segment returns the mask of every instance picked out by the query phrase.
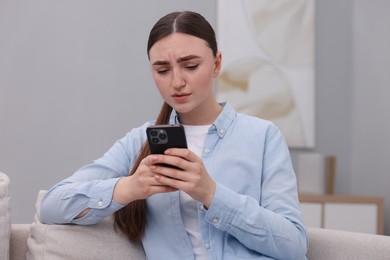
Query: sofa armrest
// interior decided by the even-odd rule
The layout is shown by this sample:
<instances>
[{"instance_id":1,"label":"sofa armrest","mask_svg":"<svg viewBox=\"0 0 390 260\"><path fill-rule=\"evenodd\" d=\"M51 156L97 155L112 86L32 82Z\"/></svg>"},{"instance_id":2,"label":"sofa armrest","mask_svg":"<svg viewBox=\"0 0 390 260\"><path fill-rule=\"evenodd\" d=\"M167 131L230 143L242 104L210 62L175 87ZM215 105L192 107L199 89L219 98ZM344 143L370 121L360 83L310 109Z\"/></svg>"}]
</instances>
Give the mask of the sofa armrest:
<instances>
[{"instance_id":1,"label":"sofa armrest","mask_svg":"<svg viewBox=\"0 0 390 260\"><path fill-rule=\"evenodd\" d=\"M330 260L328 259L347 260L352 259L356 260L371 259L381 260L382 259L389 259L390 253L390 236L361 233L346 231L315 228L308 228L309 244L309 249L307 254L308 260Z\"/></svg>"},{"instance_id":2,"label":"sofa armrest","mask_svg":"<svg viewBox=\"0 0 390 260\"><path fill-rule=\"evenodd\" d=\"M27 241L29 236L30 230L30 224L12 224L11 230L10 251L10 259L13 260L21 260L26 259L27 247Z\"/></svg>"}]
</instances>

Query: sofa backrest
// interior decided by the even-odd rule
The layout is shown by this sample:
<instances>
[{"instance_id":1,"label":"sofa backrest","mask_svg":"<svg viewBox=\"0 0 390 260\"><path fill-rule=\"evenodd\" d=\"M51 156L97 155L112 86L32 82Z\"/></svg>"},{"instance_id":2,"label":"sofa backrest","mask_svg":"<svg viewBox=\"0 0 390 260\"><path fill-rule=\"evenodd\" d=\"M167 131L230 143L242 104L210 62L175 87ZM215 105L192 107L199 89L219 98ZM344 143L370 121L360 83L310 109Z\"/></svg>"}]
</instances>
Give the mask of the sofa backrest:
<instances>
[{"instance_id":1,"label":"sofa backrest","mask_svg":"<svg viewBox=\"0 0 390 260\"><path fill-rule=\"evenodd\" d=\"M309 249L307 254L308 260L351 260L349 259L358 260L365 260L369 259L382 260L390 260L390 236L354 232L316 228L308 228L309 244Z\"/></svg>"},{"instance_id":2,"label":"sofa backrest","mask_svg":"<svg viewBox=\"0 0 390 260\"><path fill-rule=\"evenodd\" d=\"M0 173L0 259L9 260L9 253L11 229L10 204L10 198L9 187L10 181L7 175L1 172Z\"/></svg>"},{"instance_id":3,"label":"sofa backrest","mask_svg":"<svg viewBox=\"0 0 390 260\"><path fill-rule=\"evenodd\" d=\"M97 260L102 259L124 259L128 260L132 259L141 260L146 258L141 243L133 244L121 233L115 231L114 226L113 215L107 218L98 224L85 226L79 225L50 225L42 224L39 219L39 214L36 214L35 221L31 224L29 237L27 243L27 259L51 260L76 259L92 259ZM36 211L39 212L40 202L46 191L40 191L38 197L36 205Z\"/></svg>"}]
</instances>

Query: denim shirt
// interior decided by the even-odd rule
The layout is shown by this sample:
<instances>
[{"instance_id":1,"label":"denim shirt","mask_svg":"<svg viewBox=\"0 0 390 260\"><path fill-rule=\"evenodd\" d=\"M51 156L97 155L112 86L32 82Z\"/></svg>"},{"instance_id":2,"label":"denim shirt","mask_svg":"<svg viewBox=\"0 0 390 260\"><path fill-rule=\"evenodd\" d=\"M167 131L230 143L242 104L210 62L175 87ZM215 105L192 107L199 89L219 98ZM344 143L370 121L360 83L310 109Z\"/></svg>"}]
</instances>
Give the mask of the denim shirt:
<instances>
[{"instance_id":1,"label":"denim shirt","mask_svg":"<svg viewBox=\"0 0 390 260\"><path fill-rule=\"evenodd\" d=\"M202 241L211 259L305 259L308 243L297 194L296 178L293 169L287 145L279 129L271 122L236 112L228 103L223 103L224 109L210 128L206 137L202 154L202 159L209 175L217 182L213 201L208 209L198 202L198 215ZM51 188L42 201L40 216L42 222L50 224L71 223L85 225L99 222L123 206L112 200L113 190L118 180L128 174L142 145L146 140L145 128L155 122L150 121L139 127L132 129L125 137L117 141L103 157L80 169L70 177ZM192 246L181 219L179 201L179 191L153 195L146 200L147 208L147 226L142 242L148 259L194 259ZM85 208L91 209L83 218L74 219ZM174 111L171 116L170 123L177 123L177 116Z\"/></svg>"}]
</instances>

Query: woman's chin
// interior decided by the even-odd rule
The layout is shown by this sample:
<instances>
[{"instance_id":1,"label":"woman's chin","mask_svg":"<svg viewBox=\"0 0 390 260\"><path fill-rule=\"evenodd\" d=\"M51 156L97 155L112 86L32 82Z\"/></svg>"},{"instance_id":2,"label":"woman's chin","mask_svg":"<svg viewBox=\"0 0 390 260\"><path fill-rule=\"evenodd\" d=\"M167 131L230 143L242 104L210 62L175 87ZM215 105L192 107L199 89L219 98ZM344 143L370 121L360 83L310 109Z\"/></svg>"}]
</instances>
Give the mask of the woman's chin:
<instances>
[{"instance_id":1,"label":"woman's chin","mask_svg":"<svg viewBox=\"0 0 390 260\"><path fill-rule=\"evenodd\" d=\"M186 113L190 112L193 108L189 103L182 103L172 102L171 104L170 102L170 106L178 113Z\"/></svg>"}]
</instances>

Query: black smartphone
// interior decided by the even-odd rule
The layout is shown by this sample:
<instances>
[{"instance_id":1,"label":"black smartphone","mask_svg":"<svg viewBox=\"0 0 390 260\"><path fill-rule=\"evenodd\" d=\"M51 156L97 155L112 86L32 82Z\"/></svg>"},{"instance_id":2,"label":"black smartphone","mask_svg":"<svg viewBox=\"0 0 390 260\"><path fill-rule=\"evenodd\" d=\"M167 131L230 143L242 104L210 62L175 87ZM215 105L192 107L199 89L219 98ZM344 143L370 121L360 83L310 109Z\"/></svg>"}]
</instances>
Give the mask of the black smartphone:
<instances>
[{"instance_id":1,"label":"black smartphone","mask_svg":"<svg viewBox=\"0 0 390 260\"><path fill-rule=\"evenodd\" d=\"M179 124L171 124L169 125L155 125L147 127L146 132L150 150L152 154L164 154L165 149L174 148L187 148L187 144L184 127Z\"/></svg>"}]
</instances>

